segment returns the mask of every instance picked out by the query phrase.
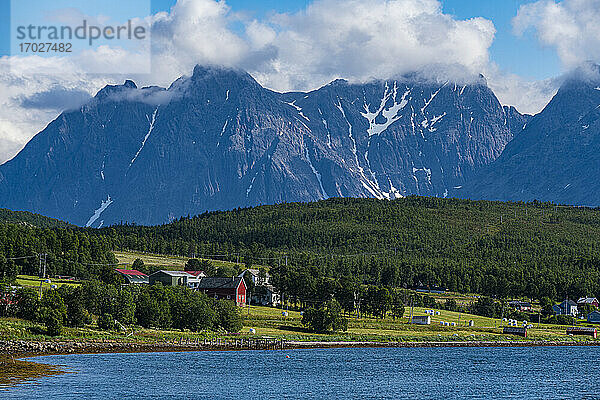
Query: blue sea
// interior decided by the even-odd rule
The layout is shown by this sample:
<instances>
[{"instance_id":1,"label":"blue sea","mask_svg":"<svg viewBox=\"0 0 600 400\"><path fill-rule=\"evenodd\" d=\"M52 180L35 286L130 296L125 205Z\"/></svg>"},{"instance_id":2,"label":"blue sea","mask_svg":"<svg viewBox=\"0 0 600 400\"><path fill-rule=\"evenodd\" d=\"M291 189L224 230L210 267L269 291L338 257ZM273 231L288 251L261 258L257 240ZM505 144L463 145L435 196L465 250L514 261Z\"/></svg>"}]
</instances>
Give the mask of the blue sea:
<instances>
[{"instance_id":1,"label":"blue sea","mask_svg":"<svg viewBox=\"0 0 600 400\"><path fill-rule=\"evenodd\" d=\"M62 366L72 373L40 379L8 389L0 390L0 399L254 399L520 399L600 399L600 347L529 347L521 348L386 348L261 351L78 355L37 357L29 360Z\"/></svg>"}]
</instances>

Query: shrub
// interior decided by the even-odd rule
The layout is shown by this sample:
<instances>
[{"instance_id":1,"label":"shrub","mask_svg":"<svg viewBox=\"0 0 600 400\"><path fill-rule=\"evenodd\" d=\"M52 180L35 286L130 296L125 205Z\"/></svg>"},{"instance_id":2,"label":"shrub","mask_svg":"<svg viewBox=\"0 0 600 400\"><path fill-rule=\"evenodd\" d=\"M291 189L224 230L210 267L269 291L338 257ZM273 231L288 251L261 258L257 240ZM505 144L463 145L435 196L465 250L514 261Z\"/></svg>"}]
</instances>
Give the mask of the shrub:
<instances>
[{"instance_id":1,"label":"shrub","mask_svg":"<svg viewBox=\"0 0 600 400\"><path fill-rule=\"evenodd\" d=\"M63 315L57 310L47 310L43 318L43 322L46 326L47 334L51 336L58 336L62 333L63 327Z\"/></svg>"},{"instance_id":2,"label":"shrub","mask_svg":"<svg viewBox=\"0 0 600 400\"><path fill-rule=\"evenodd\" d=\"M232 301L224 300L219 300L215 302L216 313L217 315L217 329L220 328L225 330L226 332L235 333L239 332L243 326L243 319L240 314L239 309Z\"/></svg>"},{"instance_id":3,"label":"shrub","mask_svg":"<svg viewBox=\"0 0 600 400\"><path fill-rule=\"evenodd\" d=\"M114 318L111 314L106 313L106 314L101 315L98 319L97 324L99 329L110 331L111 330L116 330L117 328L117 324Z\"/></svg>"}]
</instances>

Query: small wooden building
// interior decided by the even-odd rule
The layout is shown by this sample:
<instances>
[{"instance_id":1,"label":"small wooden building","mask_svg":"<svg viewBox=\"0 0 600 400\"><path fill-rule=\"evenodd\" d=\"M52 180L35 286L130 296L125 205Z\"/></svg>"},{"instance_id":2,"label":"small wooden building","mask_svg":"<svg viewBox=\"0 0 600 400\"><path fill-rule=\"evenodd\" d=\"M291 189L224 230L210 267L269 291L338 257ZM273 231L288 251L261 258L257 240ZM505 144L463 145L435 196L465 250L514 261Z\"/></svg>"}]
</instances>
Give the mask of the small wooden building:
<instances>
[{"instance_id":1,"label":"small wooden building","mask_svg":"<svg viewBox=\"0 0 600 400\"><path fill-rule=\"evenodd\" d=\"M412 324L423 325L430 325L431 323L431 316L427 315L428 316L413 316L412 319Z\"/></svg>"},{"instance_id":2,"label":"small wooden building","mask_svg":"<svg viewBox=\"0 0 600 400\"><path fill-rule=\"evenodd\" d=\"M527 328L523 327L524 328L518 327L504 327L503 330L503 334L508 335L521 336L526 338L528 335Z\"/></svg>"},{"instance_id":3,"label":"small wooden building","mask_svg":"<svg viewBox=\"0 0 600 400\"><path fill-rule=\"evenodd\" d=\"M242 277L225 278L219 277L205 277L200 280L197 290L217 299L233 300L238 306L242 306L246 304L246 286Z\"/></svg>"},{"instance_id":4,"label":"small wooden building","mask_svg":"<svg viewBox=\"0 0 600 400\"><path fill-rule=\"evenodd\" d=\"M596 328L584 327L569 327L571 328L567 328L567 334L570 335L577 335L590 336L594 338L595 340L597 337L597 330Z\"/></svg>"}]
</instances>

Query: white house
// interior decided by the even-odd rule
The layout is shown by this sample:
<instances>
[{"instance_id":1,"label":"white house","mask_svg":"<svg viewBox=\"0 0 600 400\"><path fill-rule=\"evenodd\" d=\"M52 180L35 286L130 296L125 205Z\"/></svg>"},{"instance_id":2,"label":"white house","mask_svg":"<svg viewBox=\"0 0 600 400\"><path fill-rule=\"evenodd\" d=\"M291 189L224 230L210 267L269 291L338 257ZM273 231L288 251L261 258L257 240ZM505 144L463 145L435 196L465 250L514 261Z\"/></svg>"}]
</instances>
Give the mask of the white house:
<instances>
[{"instance_id":1,"label":"white house","mask_svg":"<svg viewBox=\"0 0 600 400\"><path fill-rule=\"evenodd\" d=\"M571 300L566 300L561 303L554 306L553 305L553 309L556 315L570 315L576 317L578 314L578 308L577 303Z\"/></svg>"}]
</instances>

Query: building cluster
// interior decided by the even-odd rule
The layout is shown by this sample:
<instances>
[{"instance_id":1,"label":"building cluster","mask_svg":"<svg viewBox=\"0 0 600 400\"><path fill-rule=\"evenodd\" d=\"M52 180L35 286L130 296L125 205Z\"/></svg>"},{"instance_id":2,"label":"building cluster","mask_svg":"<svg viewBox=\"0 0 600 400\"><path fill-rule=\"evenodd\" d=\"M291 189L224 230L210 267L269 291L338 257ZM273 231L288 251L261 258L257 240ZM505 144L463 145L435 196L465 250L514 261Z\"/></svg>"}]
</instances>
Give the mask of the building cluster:
<instances>
[{"instance_id":1,"label":"building cluster","mask_svg":"<svg viewBox=\"0 0 600 400\"><path fill-rule=\"evenodd\" d=\"M280 303L280 297L270 282L270 274L254 269L247 269L237 276L231 277L209 277L202 271L178 271L160 270L148 275L136 270L116 269L117 273L122 276L126 284L146 284L153 285L159 283L165 286L182 286L205 294L216 299L224 299L233 301L239 306L246 306L248 299L254 304L269 306L275 306ZM247 297L248 289L244 280L244 276L248 277L253 287L251 298Z\"/></svg>"},{"instance_id":2,"label":"building cluster","mask_svg":"<svg viewBox=\"0 0 600 400\"><path fill-rule=\"evenodd\" d=\"M581 316L587 319L588 322L593 323L600 323L600 311L597 310L600 304L597 298L591 297L584 297L575 302L571 300L566 300L553 306L553 309L556 315L565 315L575 317Z\"/></svg>"}]
</instances>

